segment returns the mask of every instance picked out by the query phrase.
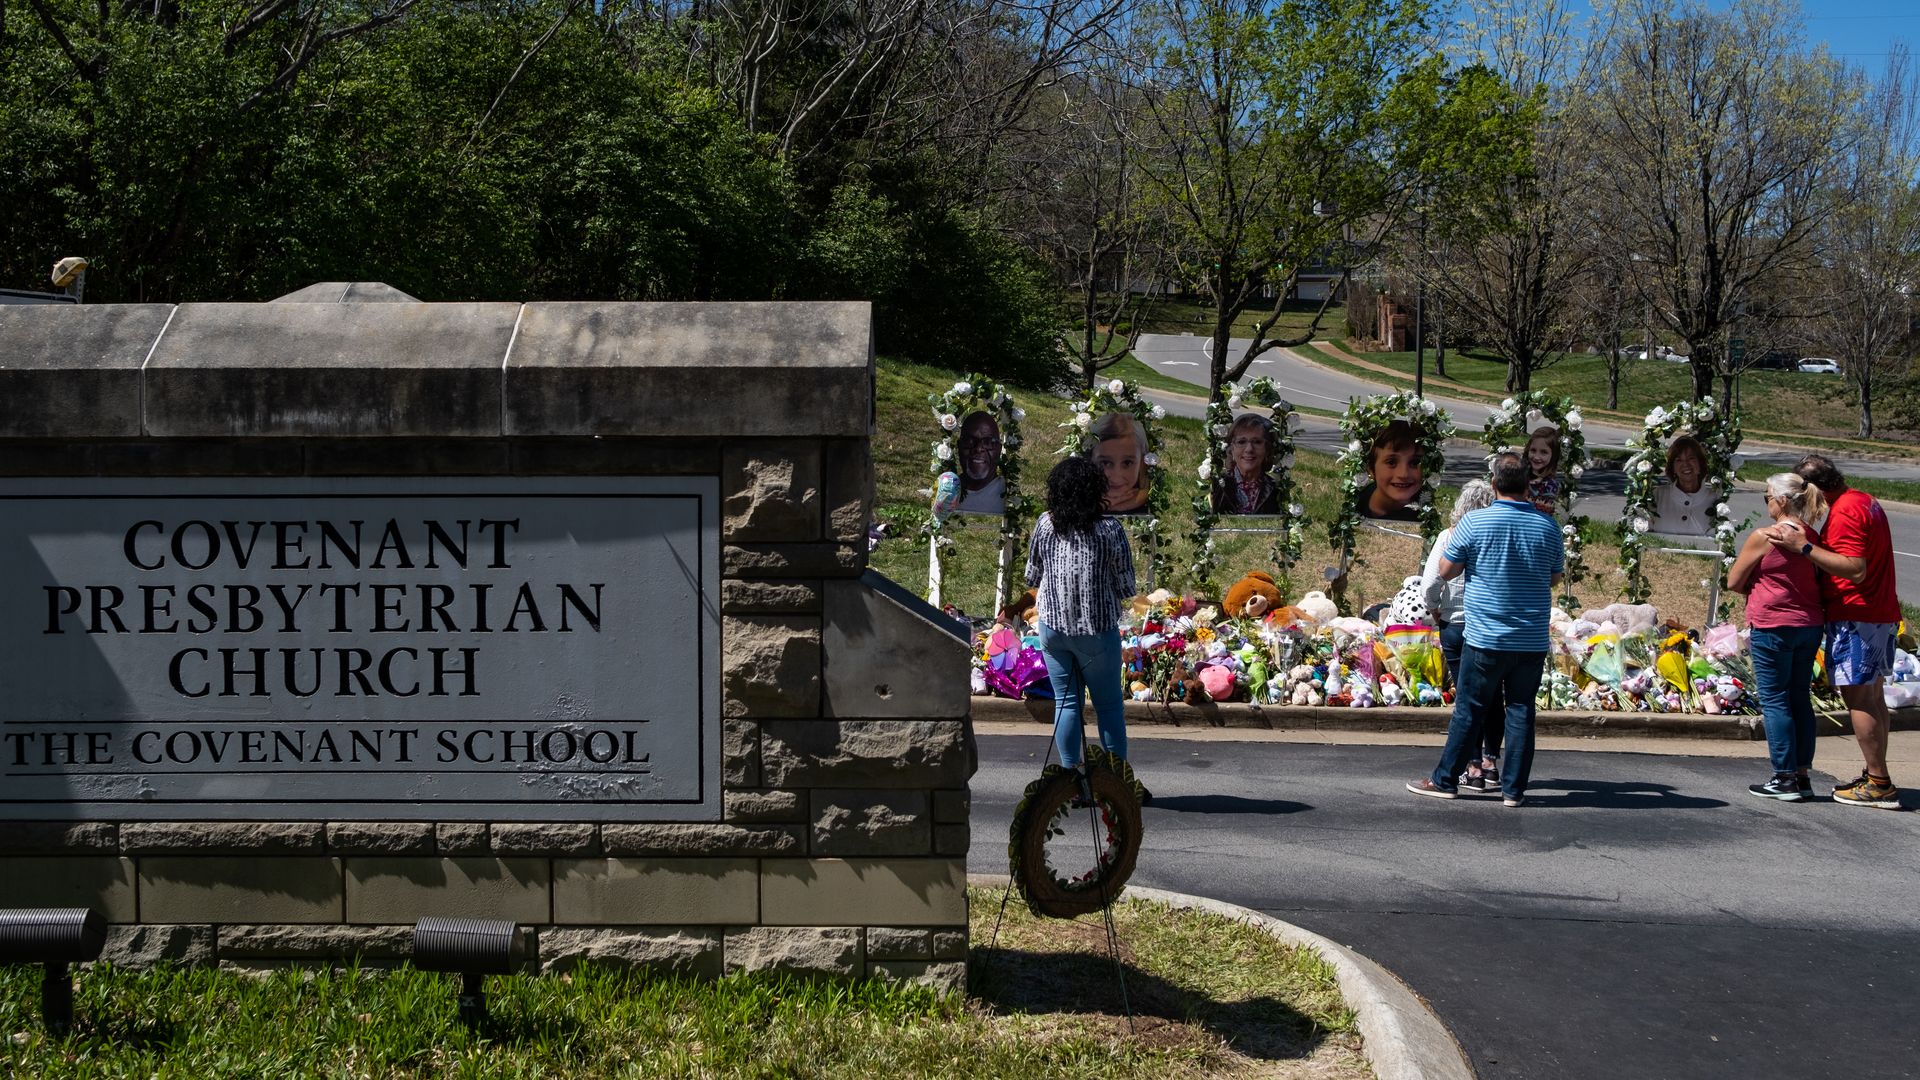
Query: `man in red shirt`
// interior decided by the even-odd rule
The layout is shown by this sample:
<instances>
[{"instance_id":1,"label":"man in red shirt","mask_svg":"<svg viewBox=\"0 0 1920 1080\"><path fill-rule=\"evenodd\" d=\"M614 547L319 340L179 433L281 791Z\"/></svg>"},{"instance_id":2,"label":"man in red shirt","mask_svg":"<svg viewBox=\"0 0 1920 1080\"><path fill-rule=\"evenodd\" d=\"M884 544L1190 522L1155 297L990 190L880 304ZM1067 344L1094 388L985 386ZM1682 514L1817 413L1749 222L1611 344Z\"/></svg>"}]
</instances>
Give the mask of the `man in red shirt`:
<instances>
[{"instance_id":1,"label":"man in red shirt","mask_svg":"<svg viewBox=\"0 0 1920 1080\"><path fill-rule=\"evenodd\" d=\"M1834 790L1833 799L1843 804L1900 810L1899 792L1890 779L1886 759L1889 724L1881 680L1891 672L1901 611L1896 593L1890 527L1881 505L1867 493L1848 488L1839 470L1823 455L1809 454L1794 471L1822 492L1830 507L1820 543L1812 543L1797 522L1789 520L1771 527L1769 542L1780 550L1809 559L1819 571L1827 628L1827 671L1847 706L1866 770L1859 778Z\"/></svg>"}]
</instances>

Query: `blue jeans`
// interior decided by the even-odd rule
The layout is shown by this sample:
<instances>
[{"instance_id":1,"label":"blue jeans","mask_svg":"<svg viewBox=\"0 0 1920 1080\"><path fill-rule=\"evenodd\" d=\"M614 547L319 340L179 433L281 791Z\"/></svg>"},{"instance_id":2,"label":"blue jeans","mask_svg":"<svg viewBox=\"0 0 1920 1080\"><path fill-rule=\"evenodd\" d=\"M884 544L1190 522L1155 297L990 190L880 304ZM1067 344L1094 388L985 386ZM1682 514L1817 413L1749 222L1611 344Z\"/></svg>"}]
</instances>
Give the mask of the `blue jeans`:
<instances>
[{"instance_id":1,"label":"blue jeans","mask_svg":"<svg viewBox=\"0 0 1920 1080\"><path fill-rule=\"evenodd\" d=\"M1750 629L1750 653L1772 767L1776 774L1795 774L1809 769L1815 753L1816 720L1811 701L1810 687L1815 659L1823 637L1823 626L1755 628Z\"/></svg>"},{"instance_id":2,"label":"blue jeans","mask_svg":"<svg viewBox=\"0 0 1920 1080\"><path fill-rule=\"evenodd\" d=\"M1454 685L1457 703L1459 699L1460 664L1464 642L1464 616L1439 628L1439 638L1448 677ZM1484 733L1481 757L1497 760L1502 754L1503 724L1483 724ZM1489 714L1504 714L1503 703L1497 688L1486 709Z\"/></svg>"},{"instance_id":3,"label":"blue jeans","mask_svg":"<svg viewBox=\"0 0 1920 1080\"><path fill-rule=\"evenodd\" d=\"M1485 726L1498 722L1504 725L1505 747L1500 767L1502 794L1509 798L1519 798L1526 790L1534 752L1535 700L1543 675L1545 651L1485 650L1465 643L1462 653L1460 677L1457 684L1454 710L1441 760L1431 777L1434 785L1450 792L1457 789L1457 779L1483 744ZM1499 717L1493 714L1495 698L1504 703Z\"/></svg>"},{"instance_id":4,"label":"blue jeans","mask_svg":"<svg viewBox=\"0 0 1920 1080\"><path fill-rule=\"evenodd\" d=\"M1092 698L1102 746L1117 758L1126 759L1127 751L1121 676L1121 647L1118 629L1092 635L1071 635L1058 633L1041 622L1038 629L1042 652L1055 700L1055 741L1061 763L1071 768L1084 764L1082 690Z\"/></svg>"}]
</instances>

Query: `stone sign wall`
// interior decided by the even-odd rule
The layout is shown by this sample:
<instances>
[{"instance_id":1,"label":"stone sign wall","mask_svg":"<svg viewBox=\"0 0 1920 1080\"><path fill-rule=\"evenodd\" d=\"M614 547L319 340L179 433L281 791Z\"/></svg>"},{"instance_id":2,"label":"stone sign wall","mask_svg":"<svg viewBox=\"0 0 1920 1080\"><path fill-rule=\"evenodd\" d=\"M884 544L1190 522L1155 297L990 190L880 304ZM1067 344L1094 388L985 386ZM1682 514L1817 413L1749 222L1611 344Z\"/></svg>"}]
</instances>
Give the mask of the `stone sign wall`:
<instances>
[{"instance_id":1,"label":"stone sign wall","mask_svg":"<svg viewBox=\"0 0 1920 1080\"><path fill-rule=\"evenodd\" d=\"M887 974L957 986L964 974L968 780L974 768L963 637L921 602L865 568L873 397L868 309L860 304L561 304L277 303L15 307L0 311L0 498L31 513L7 515L0 629L8 685L25 688L0 707L0 906L93 905L113 922L110 960L237 964L402 958L414 919L429 914L516 919L529 928L543 970L600 960L706 974L761 968ZM636 730L626 798L556 784L555 762L456 776L414 759L405 775L365 769L260 781L249 774L292 720L305 720L310 749L328 727L418 728L416 747L485 731L569 731ZM529 571L486 565L409 577L209 560L226 521L308 522L286 559L271 523L261 534L280 563L319 551L321 523L408 521L422 544L433 519L451 543L462 519L489 563L529 536ZM420 628L421 585L518 585L524 577L550 631L534 634L524 608L514 638L436 619L432 643ZM288 615L272 597L275 583L347 595L350 634ZM256 686L253 649L324 650L335 695L302 698L312 673L268 654L270 687ZM608 498L712 493L706 514L608 515ZM206 764L210 737L231 732L207 780L167 757L169 736L176 754ZM345 585L401 587L355 610ZM545 513L525 501L563 492L579 498ZM190 602L218 594L216 627ZM477 526L518 516L524 534ZM591 743L625 755L627 734ZM605 545L576 542L597 527Z\"/></svg>"}]
</instances>

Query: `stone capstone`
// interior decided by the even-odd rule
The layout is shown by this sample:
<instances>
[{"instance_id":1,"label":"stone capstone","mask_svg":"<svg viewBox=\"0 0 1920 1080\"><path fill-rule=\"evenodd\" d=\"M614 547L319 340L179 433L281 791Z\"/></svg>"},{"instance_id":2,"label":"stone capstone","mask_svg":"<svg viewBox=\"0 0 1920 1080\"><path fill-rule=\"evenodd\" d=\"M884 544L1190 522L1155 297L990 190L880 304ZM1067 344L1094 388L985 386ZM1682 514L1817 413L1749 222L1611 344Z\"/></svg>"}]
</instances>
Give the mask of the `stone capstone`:
<instances>
[{"instance_id":1,"label":"stone capstone","mask_svg":"<svg viewBox=\"0 0 1920 1080\"><path fill-rule=\"evenodd\" d=\"M730 443L725 450L722 480L723 499L723 537L738 541L765 540L810 541L821 538L821 459L819 443L810 441Z\"/></svg>"},{"instance_id":2,"label":"stone capstone","mask_svg":"<svg viewBox=\"0 0 1920 1080\"><path fill-rule=\"evenodd\" d=\"M759 926L727 931L725 938L725 968L727 972L771 970L844 976L861 974L863 967L861 932L855 928L778 927Z\"/></svg>"},{"instance_id":3,"label":"stone capstone","mask_svg":"<svg viewBox=\"0 0 1920 1080\"><path fill-rule=\"evenodd\" d=\"M724 713L728 717L753 716L795 717L819 715L820 703L821 657L820 619L801 616L724 616L722 653Z\"/></svg>"},{"instance_id":4,"label":"stone capstone","mask_svg":"<svg viewBox=\"0 0 1920 1080\"><path fill-rule=\"evenodd\" d=\"M925 855L931 850L932 833L928 813L928 797L925 791L909 790L875 791L816 789L811 794L811 854L828 856Z\"/></svg>"},{"instance_id":5,"label":"stone capstone","mask_svg":"<svg viewBox=\"0 0 1920 1080\"><path fill-rule=\"evenodd\" d=\"M712 978L722 974L722 933L718 930L661 929L653 930L573 928L542 928L537 941L541 973L567 972L586 964L608 965Z\"/></svg>"},{"instance_id":6,"label":"stone capstone","mask_svg":"<svg viewBox=\"0 0 1920 1080\"><path fill-rule=\"evenodd\" d=\"M957 787L964 785L974 770L967 722L954 720L769 721L761 724L761 769L763 782L770 787L843 787L856 785L870 788Z\"/></svg>"},{"instance_id":7,"label":"stone capstone","mask_svg":"<svg viewBox=\"0 0 1920 1080\"><path fill-rule=\"evenodd\" d=\"M674 855L701 856L797 855L803 850L799 826L747 828L731 824L623 824L602 825L601 847L608 856Z\"/></svg>"}]
</instances>

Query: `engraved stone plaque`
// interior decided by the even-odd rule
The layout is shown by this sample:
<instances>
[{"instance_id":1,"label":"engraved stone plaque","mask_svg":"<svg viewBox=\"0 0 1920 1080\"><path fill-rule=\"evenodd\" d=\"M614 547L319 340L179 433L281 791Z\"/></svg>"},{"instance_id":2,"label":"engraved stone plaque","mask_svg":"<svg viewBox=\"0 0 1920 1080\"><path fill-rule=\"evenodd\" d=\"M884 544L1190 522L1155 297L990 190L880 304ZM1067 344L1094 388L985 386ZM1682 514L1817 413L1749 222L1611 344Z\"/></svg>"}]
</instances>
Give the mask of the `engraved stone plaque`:
<instances>
[{"instance_id":1,"label":"engraved stone plaque","mask_svg":"<svg viewBox=\"0 0 1920 1080\"><path fill-rule=\"evenodd\" d=\"M720 818L718 489L716 478L196 478L0 480L0 818L179 819L698 821Z\"/></svg>"}]
</instances>

